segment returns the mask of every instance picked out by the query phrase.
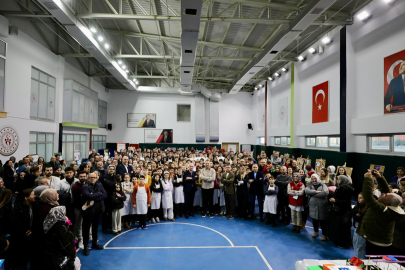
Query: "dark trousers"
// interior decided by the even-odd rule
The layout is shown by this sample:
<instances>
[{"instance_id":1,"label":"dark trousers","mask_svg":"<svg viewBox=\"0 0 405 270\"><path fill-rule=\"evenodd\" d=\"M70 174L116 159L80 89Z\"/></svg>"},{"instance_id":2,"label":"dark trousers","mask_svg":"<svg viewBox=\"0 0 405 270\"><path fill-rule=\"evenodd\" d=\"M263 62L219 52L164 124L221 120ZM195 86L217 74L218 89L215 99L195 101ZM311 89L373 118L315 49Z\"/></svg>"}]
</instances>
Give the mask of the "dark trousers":
<instances>
[{"instance_id":1,"label":"dark trousers","mask_svg":"<svg viewBox=\"0 0 405 270\"><path fill-rule=\"evenodd\" d=\"M160 217L160 213L161 209L151 209L150 212L150 216L151 218L155 218ZM149 212L148 213L149 215Z\"/></svg>"},{"instance_id":2,"label":"dark trousers","mask_svg":"<svg viewBox=\"0 0 405 270\"><path fill-rule=\"evenodd\" d=\"M391 255L393 250L392 244L391 246L384 247L382 246L378 246L368 241L366 241L366 254L369 255ZM401 255L403 255L402 253Z\"/></svg>"},{"instance_id":3,"label":"dark trousers","mask_svg":"<svg viewBox=\"0 0 405 270\"><path fill-rule=\"evenodd\" d=\"M239 218L246 218L247 214L247 209L248 199L246 194L239 194L237 195L238 203L238 214Z\"/></svg>"},{"instance_id":4,"label":"dark trousers","mask_svg":"<svg viewBox=\"0 0 405 270\"><path fill-rule=\"evenodd\" d=\"M225 193L225 198L226 210L226 214L229 216L234 216L235 210L235 194L229 194Z\"/></svg>"},{"instance_id":5,"label":"dark trousers","mask_svg":"<svg viewBox=\"0 0 405 270\"><path fill-rule=\"evenodd\" d=\"M107 230L108 228L112 228L112 210L108 207L106 205L106 208L102 215L102 230Z\"/></svg>"},{"instance_id":6,"label":"dark trousers","mask_svg":"<svg viewBox=\"0 0 405 270\"><path fill-rule=\"evenodd\" d=\"M192 192L185 192L184 194L185 198L184 209L184 213L187 217L193 210L193 206L195 191L190 191Z\"/></svg>"},{"instance_id":7,"label":"dark trousers","mask_svg":"<svg viewBox=\"0 0 405 270\"><path fill-rule=\"evenodd\" d=\"M176 217L181 216L184 214L183 210L184 206L184 203L177 203L179 204L174 204L175 206L175 215Z\"/></svg>"},{"instance_id":8,"label":"dark trousers","mask_svg":"<svg viewBox=\"0 0 405 270\"><path fill-rule=\"evenodd\" d=\"M278 199L278 215L281 216L281 220L284 221L289 222L291 219L291 211L289 207L289 197L287 196L279 196Z\"/></svg>"},{"instance_id":9,"label":"dark trousers","mask_svg":"<svg viewBox=\"0 0 405 270\"><path fill-rule=\"evenodd\" d=\"M212 188L210 189L202 189L203 210L203 215L206 214L207 208L208 210L210 215L213 215L213 199L214 189Z\"/></svg>"},{"instance_id":10,"label":"dark trousers","mask_svg":"<svg viewBox=\"0 0 405 270\"><path fill-rule=\"evenodd\" d=\"M327 235L328 230L327 232L327 230L328 224L326 220L320 220L312 219L313 224L314 228L315 233L316 232L319 232L319 224L322 230L322 235L328 236Z\"/></svg>"},{"instance_id":11,"label":"dark trousers","mask_svg":"<svg viewBox=\"0 0 405 270\"><path fill-rule=\"evenodd\" d=\"M263 218L263 195L254 195L250 194L250 214L252 218L254 218L255 206L255 202L256 196L257 198L259 209L260 218Z\"/></svg>"},{"instance_id":12,"label":"dark trousers","mask_svg":"<svg viewBox=\"0 0 405 270\"><path fill-rule=\"evenodd\" d=\"M83 237L83 241L84 247L87 247L89 242L89 238L90 226L92 227L92 243L93 245L97 244L98 234L98 227L101 213L99 212L95 212L94 214L90 215L83 215L82 233Z\"/></svg>"},{"instance_id":13,"label":"dark trousers","mask_svg":"<svg viewBox=\"0 0 405 270\"><path fill-rule=\"evenodd\" d=\"M275 225L276 223L276 219L277 215L276 214L266 213L266 224L270 224Z\"/></svg>"},{"instance_id":14,"label":"dark trousers","mask_svg":"<svg viewBox=\"0 0 405 270\"><path fill-rule=\"evenodd\" d=\"M138 214L137 217L138 215L139 222L139 226L145 227L146 225L146 220L147 214Z\"/></svg>"}]
</instances>

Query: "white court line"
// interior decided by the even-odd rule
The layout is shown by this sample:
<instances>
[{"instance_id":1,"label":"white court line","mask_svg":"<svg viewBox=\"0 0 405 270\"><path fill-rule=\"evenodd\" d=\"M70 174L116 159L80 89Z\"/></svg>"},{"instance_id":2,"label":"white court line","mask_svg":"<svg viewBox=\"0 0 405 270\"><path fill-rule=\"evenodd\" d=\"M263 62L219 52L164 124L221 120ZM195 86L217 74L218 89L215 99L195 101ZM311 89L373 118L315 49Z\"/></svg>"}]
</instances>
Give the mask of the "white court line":
<instances>
[{"instance_id":1,"label":"white court line","mask_svg":"<svg viewBox=\"0 0 405 270\"><path fill-rule=\"evenodd\" d=\"M119 249L203 249L222 248L255 248L255 246L188 246L184 247L110 247L104 248L108 250Z\"/></svg>"},{"instance_id":2,"label":"white court line","mask_svg":"<svg viewBox=\"0 0 405 270\"><path fill-rule=\"evenodd\" d=\"M230 244L233 248L234 245L230 239L223 234L211 228L205 226L194 224L189 223L171 222L172 223L167 223L149 224L148 226L160 225L164 225L179 224L195 226L204 228L215 232L225 238ZM118 237L123 235L128 232L134 230L138 229L137 228L133 228L133 229L128 230L114 237L107 242L104 246L105 249L109 243L114 240Z\"/></svg>"},{"instance_id":3,"label":"white court line","mask_svg":"<svg viewBox=\"0 0 405 270\"><path fill-rule=\"evenodd\" d=\"M269 270L273 270L272 268L264 256L260 250L256 245L255 247L259 254L262 258L269 269Z\"/></svg>"},{"instance_id":4,"label":"white court line","mask_svg":"<svg viewBox=\"0 0 405 270\"><path fill-rule=\"evenodd\" d=\"M225 248L255 248L267 266L269 270L273 270L269 263L264 256L260 250L257 246L192 246L188 247L109 247L104 249L109 250L120 250L125 249L123 250L140 249L206 249Z\"/></svg>"}]
</instances>

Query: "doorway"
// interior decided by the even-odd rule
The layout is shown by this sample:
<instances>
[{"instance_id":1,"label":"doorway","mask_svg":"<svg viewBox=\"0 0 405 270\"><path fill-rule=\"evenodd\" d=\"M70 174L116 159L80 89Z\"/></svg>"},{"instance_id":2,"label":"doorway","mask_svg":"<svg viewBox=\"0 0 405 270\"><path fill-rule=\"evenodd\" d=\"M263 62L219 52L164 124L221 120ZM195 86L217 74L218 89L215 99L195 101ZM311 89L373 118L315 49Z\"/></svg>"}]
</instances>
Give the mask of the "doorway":
<instances>
[{"instance_id":1,"label":"doorway","mask_svg":"<svg viewBox=\"0 0 405 270\"><path fill-rule=\"evenodd\" d=\"M240 147L239 143L234 142L231 142L227 143L222 143L222 148L226 150L224 151L232 151L236 152L238 151L239 153L240 149L239 147Z\"/></svg>"}]
</instances>

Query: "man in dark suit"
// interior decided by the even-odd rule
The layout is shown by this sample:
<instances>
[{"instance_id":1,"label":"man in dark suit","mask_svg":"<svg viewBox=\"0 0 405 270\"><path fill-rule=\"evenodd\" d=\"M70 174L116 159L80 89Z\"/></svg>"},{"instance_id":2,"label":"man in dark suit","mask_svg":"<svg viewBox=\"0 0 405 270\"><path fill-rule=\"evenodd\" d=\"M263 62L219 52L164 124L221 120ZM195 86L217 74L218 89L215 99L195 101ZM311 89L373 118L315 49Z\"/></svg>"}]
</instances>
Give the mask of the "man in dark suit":
<instances>
[{"instance_id":1,"label":"man in dark suit","mask_svg":"<svg viewBox=\"0 0 405 270\"><path fill-rule=\"evenodd\" d=\"M194 217L194 215L192 211L194 199L194 197L196 189L196 182L198 179L196 172L193 171L193 165L191 162L188 166L188 171L187 169L184 173L183 178L185 180L184 185L184 195L185 199L184 206L184 211L186 219L188 219L190 215Z\"/></svg>"},{"instance_id":2,"label":"man in dark suit","mask_svg":"<svg viewBox=\"0 0 405 270\"><path fill-rule=\"evenodd\" d=\"M231 168L230 164L227 164L225 168L225 172L223 173L221 178L221 182L225 187L225 195L226 213L228 216L228 220L234 219L235 205L235 189L234 185L235 175L231 172Z\"/></svg>"},{"instance_id":3,"label":"man in dark suit","mask_svg":"<svg viewBox=\"0 0 405 270\"><path fill-rule=\"evenodd\" d=\"M159 143L172 143L172 141L168 131L166 129L163 133L163 136Z\"/></svg>"},{"instance_id":4,"label":"man in dark suit","mask_svg":"<svg viewBox=\"0 0 405 270\"><path fill-rule=\"evenodd\" d=\"M265 178L264 174L258 170L258 165L253 163L252 167L252 171L247 175L248 182L250 183L249 195L250 193L250 203L251 201L250 209L250 213L251 219L254 219L255 203L256 196L259 206L260 221L262 222L264 221L263 214L263 192L264 188Z\"/></svg>"},{"instance_id":5,"label":"man in dark suit","mask_svg":"<svg viewBox=\"0 0 405 270\"><path fill-rule=\"evenodd\" d=\"M399 76L391 80L387 91L384 99L385 109L390 112L392 107L394 106L405 105L405 60L400 64L399 71ZM391 105L391 99L393 96L393 101Z\"/></svg>"},{"instance_id":6,"label":"man in dark suit","mask_svg":"<svg viewBox=\"0 0 405 270\"><path fill-rule=\"evenodd\" d=\"M156 128L155 125L154 120L152 120L150 119L150 115L148 115L150 114L146 115L146 121L144 122L142 127Z\"/></svg>"},{"instance_id":7,"label":"man in dark suit","mask_svg":"<svg viewBox=\"0 0 405 270\"><path fill-rule=\"evenodd\" d=\"M125 173L129 173L131 175L131 179L135 174L135 173L132 166L128 164L128 160L129 160L127 156L124 156L122 159L122 163L117 166L117 174L120 174L122 178L123 179L124 179L124 175Z\"/></svg>"}]
</instances>

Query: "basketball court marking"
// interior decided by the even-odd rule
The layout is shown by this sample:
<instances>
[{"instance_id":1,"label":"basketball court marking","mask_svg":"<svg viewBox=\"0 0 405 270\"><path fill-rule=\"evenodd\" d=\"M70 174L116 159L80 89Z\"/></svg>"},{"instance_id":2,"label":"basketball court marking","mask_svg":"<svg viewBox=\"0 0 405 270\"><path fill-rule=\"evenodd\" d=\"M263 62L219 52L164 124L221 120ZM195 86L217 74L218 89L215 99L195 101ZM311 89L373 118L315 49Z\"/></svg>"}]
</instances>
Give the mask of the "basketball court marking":
<instances>
[{"instance_id":1,"label":"basketball court marking","mask_svg":"<svg viewBox=\"0 0 405 270\"><path fill-rule=\"evenodd\" d=\"M237 248L235 249L242 248L255 248L258 253L265 263L269 270L273 270L269 263L260 250L257 246L235 246L230 239L223 234L211 228L202 225L187 223L174 222L170 223L151 224L147 226L162 225L168 225L175 224L188 225L200 227L213 231L220 235L227 240L230 244L230 246L198 246L176 247L107 247L109 243L116 239L116 238L125 234L126 233L138 229L135 228L128 230L114 237L107 242L104 246L105 250L125 250L135 249L139 250L144 249L222 249Z\"/></svg>"},{"instance_id":2,"label":"basketball court marking","mask_svg":"<svg viewBox=\"0 0 405 270\"><path fill-rule=\"evenodd\" d=\"M159 225L165 225L178 224L195 226L204 228L215 232L216 233L220 235L228 241L233 248L234 245L230 239L223 234L211 228L204 226L196 224L186 223L174 222L170 222L172 223L165 223L149 224L148 227L150 226ZM134 228L129 230L128 230L114 237L107 242L104 246L104 248L106 248L110 242L126 233L137 229L138 228Z\"/></svg>"}]
</instances>

